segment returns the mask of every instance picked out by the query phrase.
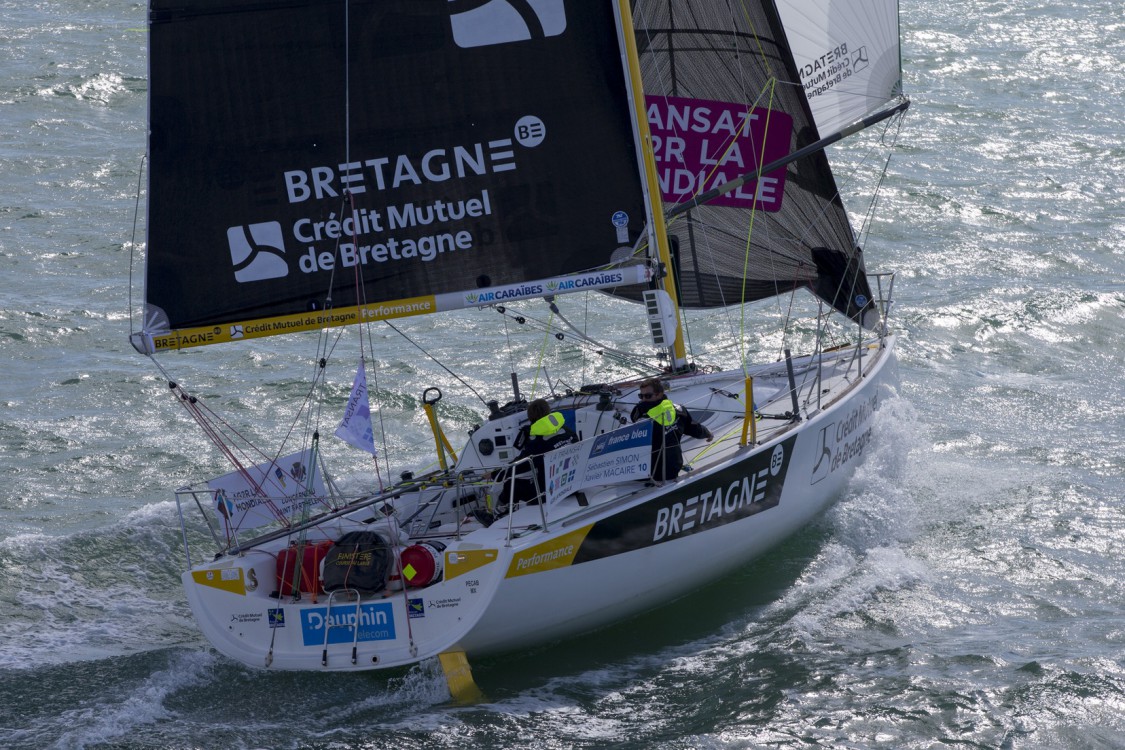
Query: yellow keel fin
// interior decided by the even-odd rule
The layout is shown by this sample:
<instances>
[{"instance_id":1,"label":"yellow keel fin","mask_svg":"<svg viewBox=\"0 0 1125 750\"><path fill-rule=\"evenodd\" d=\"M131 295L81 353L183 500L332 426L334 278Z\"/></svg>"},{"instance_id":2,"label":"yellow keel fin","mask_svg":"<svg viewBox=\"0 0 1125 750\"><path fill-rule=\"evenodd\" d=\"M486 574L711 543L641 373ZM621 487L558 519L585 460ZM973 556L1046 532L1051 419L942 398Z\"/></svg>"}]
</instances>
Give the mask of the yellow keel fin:
<instances>
[{"instance_id":1,"label":"yellow keel fin","mask_svg":"<svg viewBox=\"0 0 1125 750\"><path fill-rule=\"evenodd\" d=\"M439 658L452 696L455 702L465 704L477 703L484 701L484 695L473 679L470 666L465 653L461 651L439 653Z\"/></svg>"}]
</instances>

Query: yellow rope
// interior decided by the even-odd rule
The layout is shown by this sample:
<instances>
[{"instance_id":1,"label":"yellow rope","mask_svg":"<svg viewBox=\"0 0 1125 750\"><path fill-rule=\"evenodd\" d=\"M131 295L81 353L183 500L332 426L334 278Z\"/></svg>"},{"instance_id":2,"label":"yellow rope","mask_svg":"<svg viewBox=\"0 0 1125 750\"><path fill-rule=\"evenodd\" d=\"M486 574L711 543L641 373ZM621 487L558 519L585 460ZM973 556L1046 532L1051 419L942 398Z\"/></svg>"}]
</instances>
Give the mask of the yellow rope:
<instances>
[{"instance_id":1,"label":"yellow rope","mask_svg":"<svg viewBox=\"0 0 1125 750\"><path fill-rule=\"evenodd\" d=\"M773 77L769 62L769 58L762 49L760 36L757 32L752 21L746 9L745 2L740 2L739 5L743 12L744 18L751 33L758 47L758 52L766 71Z\"/></svg>"},{"instance_id":2,"label":"yellow rope","mask_svg":"<svg viewBox=\"0 0 1125 750\"><path fill-rule=\"evenodd\" d=\"M764 164L766 140L763 136L758 162L759 169L755 182L745 249L740 310L740 332L739 339L740 359L745 373L747 373L747 356L744 344L746 337L745 323L746 311L746 289L749 260L754 221L756 216L760 183L762 177L761 168ZM773 105L777 79L772 77L769 82L770 94L765 125L765 132L768 136L770 121L773 110Z\"/></svg>"}]
</instances>

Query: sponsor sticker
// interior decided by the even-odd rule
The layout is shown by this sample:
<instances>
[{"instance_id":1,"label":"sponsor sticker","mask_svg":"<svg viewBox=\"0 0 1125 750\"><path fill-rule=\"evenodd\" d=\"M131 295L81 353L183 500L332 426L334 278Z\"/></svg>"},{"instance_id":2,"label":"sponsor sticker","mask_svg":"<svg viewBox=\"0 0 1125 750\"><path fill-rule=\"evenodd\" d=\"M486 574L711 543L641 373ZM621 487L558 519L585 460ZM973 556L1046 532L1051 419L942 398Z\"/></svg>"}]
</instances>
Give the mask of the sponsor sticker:
<instances>
[{"instance_id":1,"label":"sponsor sticker","mask_svg":"<svg viewBox=\"0 0 1125 750\"><path fill-rule=\"evenodd\" d=\"M258 623L262 621L263 617L262 612L254 612L252 613L244 613L232 614L230 622L231 626L236 624L241 625Z\"/></svg>"},{"instance_id":2,"label":"sponsor sticker","mask_svg":"<svg viewBox=\"0 0 1125 750\"><path fill-rule=\"evenodd\" d=\"M459 47L468 48L498 45L560 35L565 31L567 22L563 0L498 0L464 3L455 0L449 4L451 9L450 19L454 41Z\"/></svg>"},{"instance_id":3,"label":"sponsor sticker","mask_svg":"<svg viewBox=\"0 0 1125 750\"><path fill-rule=\"evenodd\" d=\"M861 456L873 437L873 429L869 423L877 405L877 396L873 396L852 409L843 419L829 423L820 430L818 437L817 457L810 478L810 485L818 483L837 470L850 465Z\"/></svg>"},{"instance_id":4,"label":"sponsor sticker","mask_svg":"<svg viewBox=\"0 0 1125 750\"><path fill-rule=\"evenodd\" d=\"M571 565L578 550L591 527L587 526L551 540L531 547L514 555L506 575L509 578L561 568Z\"/></svg>"},{"instance_id":5,"label":"sponsor sticker","mask_svg":"<svg viewBox=\"0 0 1125 750\"><path fill-rule=\"evenodd\" d=\"M725 470L690 483L684 483L671 492L597 522L589 530L572 559L574 565L676 540L703 531L739 521L778 506L783 490L796 437L790 437L766 451L757 453Z\"/></svg>"},{"instance_id":6,"label":"sponsor sticker","mask_svg":"<svg viewBox=\"0 0 1125 750\"><path fill-rule=\"evenodd\" d=\"M646 100L649 125L652 135L661 193L666 201L682 202L755 170L787 155L790 149L792 119L788 114L738 103L667 96L648 96ZM786 173L783 167L710 201L711 205L737 207L775 212L781 210Z\"/></svg>"},{"instance_id":7,"label":"sponsor sticker","mask_svg":"<svg viewBox=\"0 0 1125 750\"><path fill-rule=\"evenodd\" d=\"M246 588L242 568L234 568L218 571L213 569L192 572L193 581L198 585L217 589L239 595L246 595Z\"/></svg>"},{"instance_id":8,"label":"sponsor sticker","mask_svg":"<svg viewBox=\"0 0 1125 750\"><path fill-rule=\"evenodd\" d=\"M228 228L227 235L235 277L238 282L245 283L288 276L289 268L285 258L285 250L282 227L277 221L266 222Z\"/></svg>"},{"instance_id":9,"label":"sponsor sticker","mask_svg":"<svg viewBox=\"0 0 1125 750\"><path fill-rule=\"evenodd\" d=\"M617 211L611 216L611 221L616 230L616 236L618 244L624 244L628 242L629 238L628 225L629 221L628 214L623 211Z\"/></svg>"},{"instance_id":10,"label":"sponsor sticker","mask_svg":"<svg viewBox=\"0 0 1125 750\"><path fill-rule=\"evenodd\" d=\"M428 600L427 605L431 610L453 608L461 606L461 597L447 597L442 599Z\"/></svg>"},{"instance_id":11,"label":"sponsor sticker","mask_svg":"<svg viewBox=\"0 0 1125 750\"><path fill-rule=\"evenodd\" d=\"M361 605L357 608L354 604L334 606L330 615L327 607L303 609L300 614L303 646L322 646L325 642L325 635L327 630L327 643L332 644L386 640L392 640L396 637L393 610L390 603L381 602ZM358 619L358 637L355 633Z\"/></svg>"},{"instance_id":12,"label":"sponsor sticker","mask_svg":"<svg viewBox=\"0 0 1125 750\"><path fill-rule=\"evenodd\" d=\"M470 550L450 551L446 553L445 566L445 572L446 580L451 580L497 560L498 550L494 549L486 549L484 550Z\"/></svg>"}]
</instances>

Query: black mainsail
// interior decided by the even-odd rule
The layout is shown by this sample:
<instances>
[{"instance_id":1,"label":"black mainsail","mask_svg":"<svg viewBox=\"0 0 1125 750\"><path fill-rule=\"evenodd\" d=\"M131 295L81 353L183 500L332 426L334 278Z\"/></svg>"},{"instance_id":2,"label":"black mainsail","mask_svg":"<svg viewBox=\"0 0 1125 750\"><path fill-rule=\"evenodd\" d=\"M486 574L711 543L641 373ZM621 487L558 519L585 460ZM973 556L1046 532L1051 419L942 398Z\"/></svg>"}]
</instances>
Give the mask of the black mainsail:
<instances>
[{"instance_id":1,"label":"black mainsail","mask_svg":"<svg viewBox=\"0 0 1125 750\"><path fill-rule=\"evenodd\" d=\"M619 44L610 3L566 3L566 11L525 26L490 22L480 3L451 3L446 0L152 0L149 215L145 332L135 343L149 351L294 331L497 301L527 280L588 274L575 283L592 289L645 278L642 272L600 274L616 248L644 232L645 211Z\"/></svg>"}]
</instances>

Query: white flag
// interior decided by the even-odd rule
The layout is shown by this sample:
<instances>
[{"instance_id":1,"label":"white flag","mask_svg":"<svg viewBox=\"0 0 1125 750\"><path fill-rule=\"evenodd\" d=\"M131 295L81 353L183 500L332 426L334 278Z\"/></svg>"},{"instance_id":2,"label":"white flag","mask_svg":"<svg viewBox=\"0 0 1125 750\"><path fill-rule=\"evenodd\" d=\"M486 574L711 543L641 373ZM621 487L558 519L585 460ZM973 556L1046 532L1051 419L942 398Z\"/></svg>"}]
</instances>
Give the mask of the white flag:
<instances>
[{"instance_id":1,"label":"white flag","mask_svg":"<svg viewBox=\"0 0 1125 750\"><path fill-rule=\"evenodd\" d=\"M295 519L305 507L323 501L327 493L318 471L309 485L312 456L310 449L299 452L224 475L208 481L208 486L214 495L214 509L221 523L236 531L253 529L281 519Z\"/></svg>"},{"instance_id":2,"label":"white flag","mask_svg":"<svg viewBox=\"0 0 1125 750\"><path fill-rule=\"evenodd\" d=\"M353 386L343 417L335 432L336 436L353 446L366 451L376 456L377 452L374 442L373 429L371 420L364 365L362 360L358 367Z\"/></svg>"}]
</instances>

